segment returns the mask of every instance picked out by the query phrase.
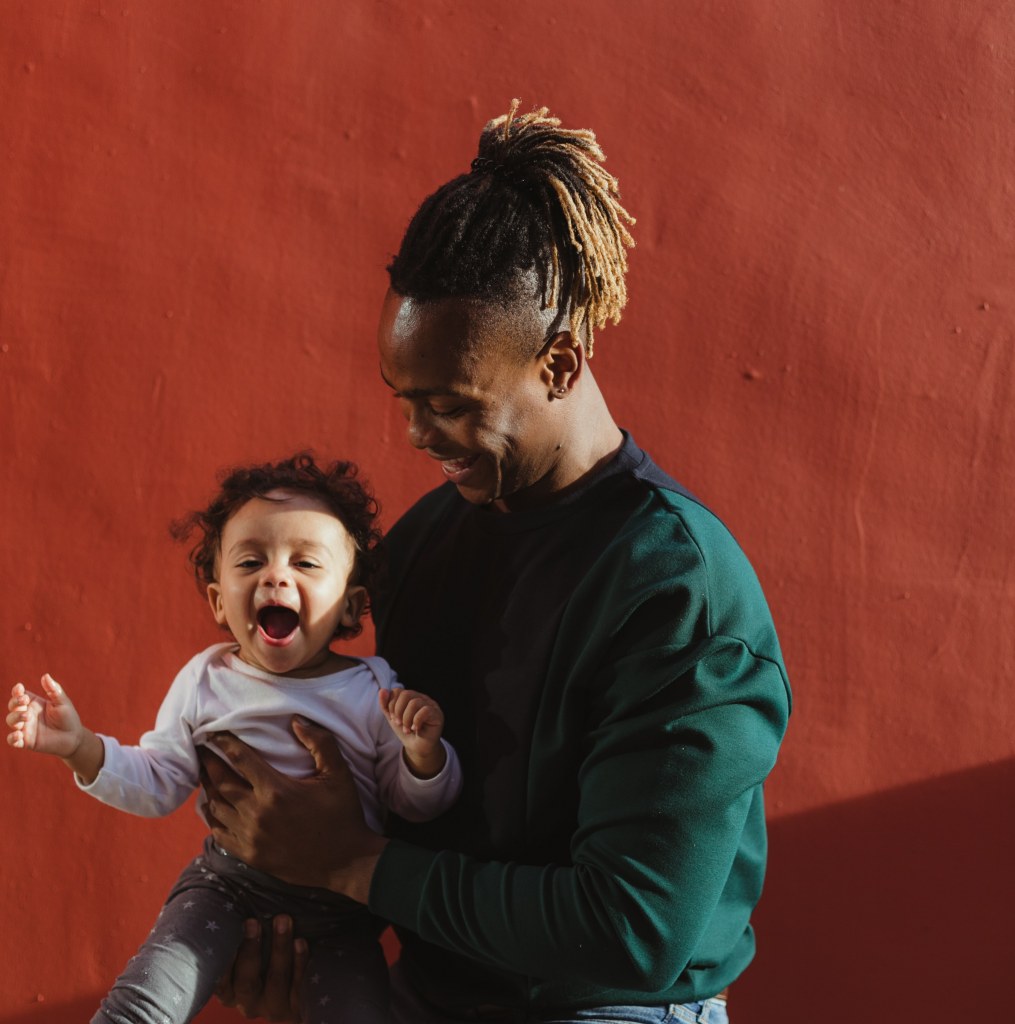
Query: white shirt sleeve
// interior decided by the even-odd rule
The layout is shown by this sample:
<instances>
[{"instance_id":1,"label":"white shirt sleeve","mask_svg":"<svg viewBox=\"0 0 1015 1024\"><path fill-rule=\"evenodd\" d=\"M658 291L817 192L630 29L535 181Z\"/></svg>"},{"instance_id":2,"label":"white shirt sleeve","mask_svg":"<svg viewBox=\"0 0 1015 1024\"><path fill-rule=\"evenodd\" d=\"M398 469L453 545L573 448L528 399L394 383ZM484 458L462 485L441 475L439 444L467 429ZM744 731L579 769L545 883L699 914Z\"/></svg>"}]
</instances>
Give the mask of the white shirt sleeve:
<instances>
[{"instance_id":1,"label":"white shirt sleeve","mask_svg":"<svg viewBox=\"0 0 1015 1024\"><path fill-rule=\"evenodd\" d=\"M161 817L169 814L183 804L199 784L199 764L191 732L198 679L206 660L199 656L186 665L176 677L159 710L154 729L144 734L138 746L123 746L114 738L99 734L105 750L103 767L91 785L85 785L74 775L79 788L110 806L145 817Z\"/></svg>"},{"instance_id":2,"label":"white shirt sleeve","mask_svg":"<svg viewBox=\"0 0 1015 1024\"><path fill-rule=\"evenodd\" d=\"M409 769L403 755L403 746L380 709L376 704L375 730L377 755L375 773L379 798L386 807L407 821L420 822L431 820L451 807L460 794L463 783L461 767L455 750L446 740L441 740L447 755L446 763L439 774L429 779L418 778ZM382 658L368 658L368 663L380 685L387 688L400 687L394 673Z\"/></svg>"}]
</instances>

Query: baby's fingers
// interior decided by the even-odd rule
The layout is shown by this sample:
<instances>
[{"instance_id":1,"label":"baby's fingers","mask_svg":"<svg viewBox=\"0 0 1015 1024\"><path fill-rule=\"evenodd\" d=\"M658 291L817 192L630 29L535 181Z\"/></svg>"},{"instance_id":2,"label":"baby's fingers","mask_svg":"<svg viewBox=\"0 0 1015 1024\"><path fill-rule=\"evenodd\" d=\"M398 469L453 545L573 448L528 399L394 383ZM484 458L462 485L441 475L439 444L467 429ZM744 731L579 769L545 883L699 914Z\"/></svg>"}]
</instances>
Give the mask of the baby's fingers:
<instances>
[{"instance_id":1,"label":"baby's fingers","mask_svg":"<svg viewBox=\"0 0 1015 1024\"><path fill-rule=\"evenodd\" d=\"M28 716L27 708L13 710L6 718L6 724L12 728L22 727Z\"/></svg>"},{"instance_id":2,"label":"baby's fingers","mask_svg":"<svg viewBox=\"0 0 1015 1024\"><path fill-rule=\"evenodd\" d=\"M422 732L425 726L430 725L442 726L442 717L432 705L424 704L416 713L412 721L411 726L412 731L417 732Z\"/></svg>"},{"instance_id":3,"label":"baby's fingers","mask_svg":"<svg viewBox=\"0 0 1015 1024\"><path fill-rule=\"evenodd\" d=\"M413 722L417 714L423 705L423 701L418 697L414 697L407 702L400 715L401 724L404 732L409 733L412 729Z\"/></svg>"}]
</instances>

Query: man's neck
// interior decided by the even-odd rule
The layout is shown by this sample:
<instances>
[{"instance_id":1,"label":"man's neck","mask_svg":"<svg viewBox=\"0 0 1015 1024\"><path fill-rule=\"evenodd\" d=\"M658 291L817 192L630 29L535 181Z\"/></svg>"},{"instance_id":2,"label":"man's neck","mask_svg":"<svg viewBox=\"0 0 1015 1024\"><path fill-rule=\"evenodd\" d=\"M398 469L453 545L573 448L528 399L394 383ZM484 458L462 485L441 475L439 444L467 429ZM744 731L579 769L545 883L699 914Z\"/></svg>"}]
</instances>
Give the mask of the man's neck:
<instances>
[{"instance_id":1,"label":"man's neck","mask_svg":"<svg viewBox=\"0 0 1015 1024\"><path fill-rule=\"evenodd\" d=\"M594 378L586 366L580 386L566 401L573 403L552 468L533 485L492 502L492 508L502 512L526 511L552 503L579 487L613 459L623 444L623 434L616 425Z\"/></svg>"}]
</instances>

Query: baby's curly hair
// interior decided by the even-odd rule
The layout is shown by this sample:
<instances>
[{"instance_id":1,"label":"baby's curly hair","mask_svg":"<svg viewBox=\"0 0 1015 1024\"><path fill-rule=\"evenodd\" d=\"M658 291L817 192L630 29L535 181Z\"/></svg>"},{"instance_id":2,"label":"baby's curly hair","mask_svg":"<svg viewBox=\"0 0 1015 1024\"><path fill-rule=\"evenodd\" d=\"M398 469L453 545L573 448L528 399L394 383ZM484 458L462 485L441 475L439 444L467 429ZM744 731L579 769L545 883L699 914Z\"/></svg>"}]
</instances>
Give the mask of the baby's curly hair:
<instances>
[{"instance_id":1,"label":"baby's curly hair","mask_svg":"<svg viewBox=\"0 0 1015 1024\"><path fill-rule=\"evenodd\" d=\"M189 554L198 587L203 592L217 579L216 572L222 534L229 519L251 499L274 500L266 497L271 491L280 489L309 495L320 501L342 523L355 544L356 554L350 584L365 586L368 597L367 608L380 583L384 565L384 543L377 522L379 506L368 486L357 478L357 465L344 461L335 461L322 467L317 465L313 451L302 451L281 462L232 467L218 474L220 488L218 494L203 510L193 511L171 524L170 531L175 540L186 541L198 530L200 538ZM353 638L363 630L360 624L354 627L340 627L336 634L339 639Z\"/></svg>"}]
</instances>

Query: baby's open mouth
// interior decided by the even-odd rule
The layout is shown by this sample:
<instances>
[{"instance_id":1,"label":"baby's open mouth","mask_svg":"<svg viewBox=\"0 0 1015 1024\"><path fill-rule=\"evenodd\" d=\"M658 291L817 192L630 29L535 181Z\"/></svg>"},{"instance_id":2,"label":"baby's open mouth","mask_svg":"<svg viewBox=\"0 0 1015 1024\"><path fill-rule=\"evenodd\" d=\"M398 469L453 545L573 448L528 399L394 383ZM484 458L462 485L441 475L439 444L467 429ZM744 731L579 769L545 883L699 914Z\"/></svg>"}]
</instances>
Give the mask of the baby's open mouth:
<instances>
[{"instance_id":1,"label":"baby's open mouth","mask_svg":"<svg viewBox=\"0 0 1015 1024\"><path fill-rule=\"evenodd\" d=\"M259 630L263 639L273 646L286 646L294 639L299 622L299 615L295 610L281 606L270 605L261 608L257 614L257 619Z\"/></svg>"}]
</instances>

